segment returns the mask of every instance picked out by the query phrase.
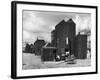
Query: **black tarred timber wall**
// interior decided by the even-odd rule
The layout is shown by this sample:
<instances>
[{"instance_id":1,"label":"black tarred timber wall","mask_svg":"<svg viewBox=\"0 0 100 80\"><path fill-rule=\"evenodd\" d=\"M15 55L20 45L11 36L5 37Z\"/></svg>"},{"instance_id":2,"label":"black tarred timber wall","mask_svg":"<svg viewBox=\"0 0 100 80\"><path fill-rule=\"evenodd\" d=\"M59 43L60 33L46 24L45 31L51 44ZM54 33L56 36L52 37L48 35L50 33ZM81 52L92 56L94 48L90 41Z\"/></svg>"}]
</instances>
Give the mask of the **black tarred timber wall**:
<instances>
[{"instance_id":1,"label":"black tarred timber wall","mask_svg":"<svg viewBox=\"0 0 100 80\"><path fill-rule=\"evenodd\" d=\"M71 54L74 54L74 49L73 45L74 47L73 43L74 45L73 40L75 36L75 32L76 34L75 28L76 24L74 23L72 19L69 19L66 23L63 19L57 26L56 24L55 30L54 30L51 32L52 34L51 38L52 36L52 44L55 48L56 46L58 51L57 52L58 54L62 54L62 50L64 50L66 49L66 38L67 36L70 42L70 48L71 46L70 50ZM65 51L63 51L63 52L64 52Z\"/></svg>"},{"instance_id":2,"label":"black tarred timber wall","mask_svg":"<svg viewBox=\"0 0 100 80\"><path fill-rule=\"evenodd\" d=\"M45 41L43 40L41 40L37 39L34 44L34 49L35 55L41 55L41 50L44 45L45 45Z\"/></svg>"},{"instance_id":3,"label":"black tarred timber wall","mask_svg":"<svg viewBox=\"0 0 100 80\"><path fill-rule=\"evenodd\" d=\"M84 35L78 34L74 40L75 53L75 57L79 59L86 59L87 53L87 35Z\"/></svg>"},{"instance_id":4,"label":"black tarred timber wall","mask_svg":"<svg viewBox=\"0 0 100 80\"><path fill-rule=\"evenodd\" d=\"M56 48L52 47L43 47L42 50L41 60L44 61L54 61L56 56Z\"/></svg>"}]
</instances>

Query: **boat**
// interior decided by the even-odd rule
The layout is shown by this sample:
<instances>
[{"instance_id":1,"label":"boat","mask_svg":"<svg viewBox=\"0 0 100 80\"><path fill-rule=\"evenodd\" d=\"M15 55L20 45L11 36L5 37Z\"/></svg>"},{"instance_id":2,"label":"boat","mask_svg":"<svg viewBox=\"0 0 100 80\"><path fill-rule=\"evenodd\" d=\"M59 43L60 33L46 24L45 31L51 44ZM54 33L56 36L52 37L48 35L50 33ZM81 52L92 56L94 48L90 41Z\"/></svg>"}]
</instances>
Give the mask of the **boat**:
<instances>
[{"instance_id":1,"label":"boat","mask_svg":"<svg viewBox=\"0 0 100 80\"><path fill-rule=\"evenodd\" d=\"M76 61L74 60L76 60L74 55L69 55L71 56L66 57L65 62L67 62L67 64L76 64Z\"/></svg>"}]
</instances>

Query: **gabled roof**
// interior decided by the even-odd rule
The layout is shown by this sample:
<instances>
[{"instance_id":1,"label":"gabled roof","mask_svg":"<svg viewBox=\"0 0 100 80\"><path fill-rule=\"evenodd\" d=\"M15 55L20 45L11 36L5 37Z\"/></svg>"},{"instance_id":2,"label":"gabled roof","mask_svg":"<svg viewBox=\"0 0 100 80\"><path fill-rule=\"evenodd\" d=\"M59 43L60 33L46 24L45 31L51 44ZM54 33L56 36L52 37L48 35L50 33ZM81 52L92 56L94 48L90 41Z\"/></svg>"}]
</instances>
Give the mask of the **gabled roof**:
<instances>
[{"instance_id":1,"label":"gabled roof","mask_svg":"<svg viewBox=\"0 0 100 80\"><path fill-rule=\"evenodd\" d=\"M46 47L51 47L51 43L48 43L48 42L43 46Z\"/></svg>"},{"instance_id":2,"label":"gabled roof","mask_svg":"<svg viewBox=\"0 0 100 80\"><path fill-rule=\"evenodd\" d=\"M56 47L52 47L51 45L52 44L47 42L43 47L44 48L46 48L51 49L49 48L53 49L56 49Z\"/></svg>"},{"instance_id":3,"label":"gabled roof","mask_svg":"<svg viewBox=\"0 0 100 80\"><path fill-rule=\"evenodd\" d=\"M45 41L43 40L37 39L34 43L34 44L39 43L45 43Z\"/></svg>"},{"instance_id":4,"label":"gabled roof","mask_svg":"<svg viewBox=\"0 0 100 80\"><path fill-rule=\"evenodd\" d=\"M72 19L71 17L67 22L63 19L62 21L57 24L55 28L60 27L57 25L61 25L62 23L62 25L68 23L70 23L75 24L75 23Z\"/></svg>"},{"instance_id":5,"label":"gabled roof","mask_svg":"<svg viewBox=\"0 0 100 80\"><path fill-rule=\"evenodd\" d=\"M64 19L58 23L55 27L56 29L58 26L58 25L66 23Z\"/></svg>"},{"instance_id":6,"label":"gabled roof","mask_svg":"<svg viewBox=\"0 0 100 80\"><path fill-rule=\"evenodd\" d=\"M75 25L75 23L72 19L71 17L66 23L74 23Z\"/></svg>"}]
</instances>

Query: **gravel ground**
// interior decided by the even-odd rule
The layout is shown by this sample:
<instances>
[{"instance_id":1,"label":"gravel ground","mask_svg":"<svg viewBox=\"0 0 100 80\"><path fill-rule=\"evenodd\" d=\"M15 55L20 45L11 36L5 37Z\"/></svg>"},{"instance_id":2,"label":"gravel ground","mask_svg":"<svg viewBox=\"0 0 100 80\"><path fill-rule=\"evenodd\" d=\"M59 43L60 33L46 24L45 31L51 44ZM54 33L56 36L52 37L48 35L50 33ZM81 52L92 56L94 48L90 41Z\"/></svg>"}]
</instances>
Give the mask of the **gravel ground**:
<instances>
[{"instance_id":1,"label":"gravel ground","mask_svg":"<svg viewBox=\"0 0 100 80\"><path fill-rule=\"evenodd\" d=\"M41 62L41 60L40 56L36 56L33 54L31 54L23 53L22 63L23 63L22 69L38 69L49 68L53 68L66 67L80 67L91 66L91 60L89 59L77 59L75 60L75 64L69 64L66 62L62 61L56 62L52 61L46 62Z\"/></svg>"}]
</instances>

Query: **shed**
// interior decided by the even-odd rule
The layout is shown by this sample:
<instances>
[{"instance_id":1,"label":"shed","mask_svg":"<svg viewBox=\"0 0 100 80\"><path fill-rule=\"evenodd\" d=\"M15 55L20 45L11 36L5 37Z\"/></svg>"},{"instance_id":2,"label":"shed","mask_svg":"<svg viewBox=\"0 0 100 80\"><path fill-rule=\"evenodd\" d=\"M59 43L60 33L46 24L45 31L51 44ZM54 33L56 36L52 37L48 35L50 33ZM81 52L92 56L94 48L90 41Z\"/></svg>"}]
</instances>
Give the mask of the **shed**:
<instances>
[{"instance_id":1,"label":"shed","mask_svg":"<svg viewBox=\"0 0 100 80\"><path fill-rule=\"evenodd\" d=\"M42 52L41 59L43 61L54 61L56 56L56 49L57 51L56 47L43 47L41 51Z\"/></svg>"}]
</instances>

